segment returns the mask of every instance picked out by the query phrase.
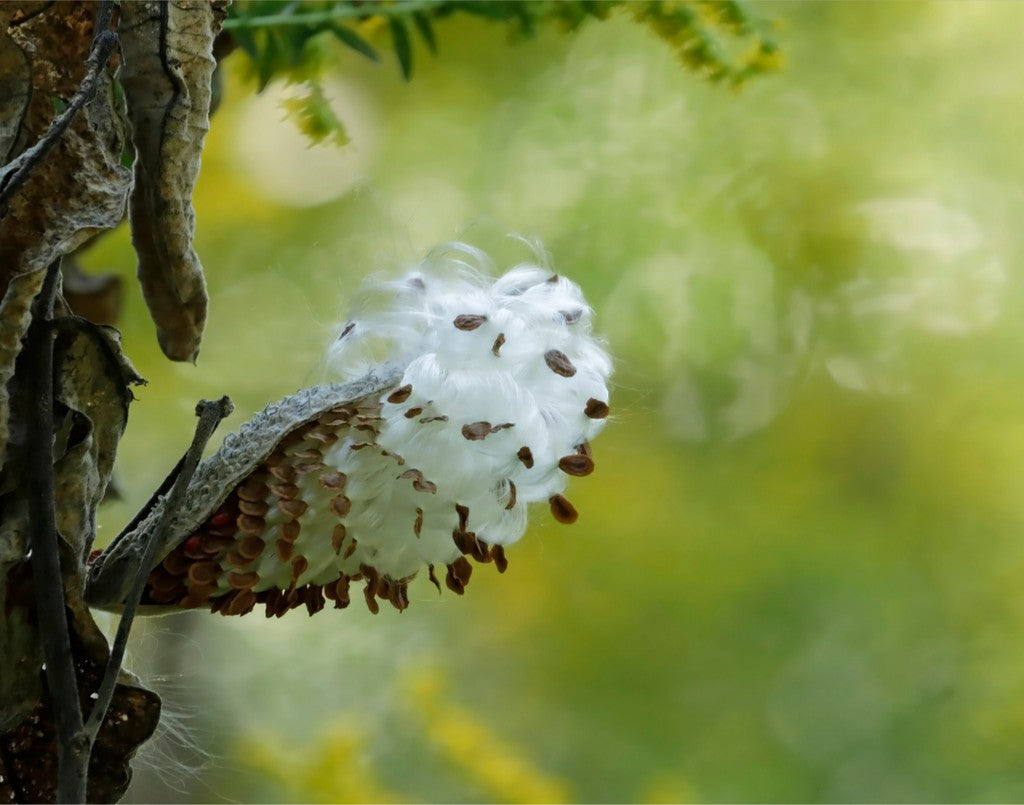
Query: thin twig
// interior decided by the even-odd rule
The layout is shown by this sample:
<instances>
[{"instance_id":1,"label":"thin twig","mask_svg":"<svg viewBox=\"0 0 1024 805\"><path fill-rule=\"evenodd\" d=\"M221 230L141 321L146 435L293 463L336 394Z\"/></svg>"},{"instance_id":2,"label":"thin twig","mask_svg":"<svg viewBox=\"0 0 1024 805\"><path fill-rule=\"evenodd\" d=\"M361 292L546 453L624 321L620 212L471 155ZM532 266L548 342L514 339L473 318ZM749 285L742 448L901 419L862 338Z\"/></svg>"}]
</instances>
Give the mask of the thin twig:
<instances>
[{"instance_id":1,"label":"thin twig","mask_svg":"<svg viewBox=\"0 0 1024 805\"><path fill-rule=\"evenodd\" d=\"M220 421L231 413L233 406L229 398L225 396L217 401L202 400L195 409L199 419L193 440L180 465L180 471L169 494L162 514L148 540L133 586L124 603L124 607L105 673L85 729L91 745L95 739L111 700L116 685L133 620L140 601L159 547L163 541L165 532L184 499L186 491L198 465L205 447Z\"/></svg>"},{"instance_id":2,"label":"thin twig","mask_svg":"<svg viewBox=\"0 0 1024 805\"><path fill-rule=\"evenodd\" d=\"M29 518L31 525L31 564L40 634L46 666L45 673L57 738L58 779L57 784L57 802L85 802L89 749L85 736L66 611L54 506L53 442L53 331L50 325L60 266L58 259L48 267L43 286L34 304L33 318L28 332L21 365L26 367L26 430L28 434L26 461Z\"/></svg>"},{"instance_id":3,"label":"thin twig","mask_svg":"<svg viewBox=\"0 0 1024 805\"><path fill-rule=\"evenodd\" d=\"M59 117L55 119L48 130L32 147L27 149L7 167L10 171L5 180L0 178L0 214L5 209L12 196L28 179L32 171L45 157L67 129L78 112L95 96L101 76L105 70L107 62L118 45L118 34L97 24L97 30L86 65L88 69L84 79L67 107ZM97 22L101 23L105 19L109 25L111 2L100 3Z\"/></svg>"}]
</instances>

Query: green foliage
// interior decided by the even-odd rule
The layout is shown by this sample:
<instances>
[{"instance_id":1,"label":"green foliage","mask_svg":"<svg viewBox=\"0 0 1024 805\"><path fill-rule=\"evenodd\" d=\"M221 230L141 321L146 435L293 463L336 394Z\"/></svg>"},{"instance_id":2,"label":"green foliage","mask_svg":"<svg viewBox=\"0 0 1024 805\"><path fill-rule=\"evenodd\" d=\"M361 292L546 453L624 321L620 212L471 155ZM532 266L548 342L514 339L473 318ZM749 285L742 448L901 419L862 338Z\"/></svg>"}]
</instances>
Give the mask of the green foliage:
<instances>
[{"instance_id":1,"label":"green foliage","mask_svg":"<svg viewBox=\"0 0 1024 805\"><path fill-rule=\"evenodd\" d=\"M514 38L532 38L544 23L551 22L567 33L575 30L588 19L604 20L620 6L671 46L685 67L711 81L725 80L736 86L751 76L779 68L779 52L765 22L749 12L742 0L647 0L638 3L621 0L393 0L389 2L363 2L359 0L239 0L231 6L226 26L238 46L249 56L260 91L277 78L305 86L306 93L288 102L287 108L300 127L315 143L330 138L341 144L347 141L341 122L331 110L319 80L331 62L331 45L334 40L376 62L380 58L371 40L378 29L386 27L399 69L408 81L414 69L414 32L432 54L439 50L433 22L463 13L506 24Z\"/></svg>"}]
</instances>

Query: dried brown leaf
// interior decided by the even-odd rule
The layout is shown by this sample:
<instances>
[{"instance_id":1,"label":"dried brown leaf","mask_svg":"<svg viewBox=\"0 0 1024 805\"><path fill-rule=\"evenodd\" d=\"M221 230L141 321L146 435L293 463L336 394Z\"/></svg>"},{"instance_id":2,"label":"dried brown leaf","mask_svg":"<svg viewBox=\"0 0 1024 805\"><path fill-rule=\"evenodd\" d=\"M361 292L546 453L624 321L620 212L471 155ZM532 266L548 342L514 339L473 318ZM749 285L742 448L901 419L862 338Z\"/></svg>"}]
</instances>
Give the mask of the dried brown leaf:
<instances>
[{"instance_id":1,"label":"dried brown leaf","mask_svg":"<svg viewBox=\"0 0 1024 805\"><path fill-rule=\"evenodd\" d=\"M207 296L202 266L193 247L195 219L191 201L205 135L209 127L212 77L216 64L211 48L223 18L225 3L187 0L161 1L122 3L119 31L124 62L121 73L136 148L135 181L129 208L133 243L138 256L138 273L143 293L157 328L158 339L165 354L173 360L196 360L207 313Z\"/></svg>"}]
</instances>

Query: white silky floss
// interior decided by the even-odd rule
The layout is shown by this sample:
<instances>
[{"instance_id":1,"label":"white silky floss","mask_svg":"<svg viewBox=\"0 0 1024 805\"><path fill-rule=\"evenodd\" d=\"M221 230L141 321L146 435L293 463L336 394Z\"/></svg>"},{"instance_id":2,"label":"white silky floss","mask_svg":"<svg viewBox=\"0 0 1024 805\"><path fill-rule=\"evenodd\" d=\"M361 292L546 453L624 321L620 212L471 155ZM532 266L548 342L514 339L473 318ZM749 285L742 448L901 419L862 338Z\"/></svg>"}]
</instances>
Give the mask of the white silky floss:
<instances>
[{"instance_id":1,"label":"white silky floss","mask_svg":"<svg viewBox=\"0 0 1024 805\"><path fill-rule=\"evenodd\" d=\"M506 546L520 539L527 526L527 503L548 501L557 520L568 523L577 519L574 508L562 495L569 475L587 475L593 468L589 443L605 426L611 360L591 332L592 311L577 284L538 265L521 264L494 281L471 264L487 270L489 258L469 245L454 243L437 248L404 279L370 285L356 297L351 318L327 352L327 367L332 380L347 381L363 375L370 366L385 361L407 364L399 389L381 395L381 430L375 441L384 452L354 449L351 436L324 452L325 463L348 475L352 509L347 520L349 533L358 535L359 560L372 564L381 575L395 579L410 578L422 564L449 565L460 557L459 535L467 533L489 546Z\"/></svg>"}]
</instances>

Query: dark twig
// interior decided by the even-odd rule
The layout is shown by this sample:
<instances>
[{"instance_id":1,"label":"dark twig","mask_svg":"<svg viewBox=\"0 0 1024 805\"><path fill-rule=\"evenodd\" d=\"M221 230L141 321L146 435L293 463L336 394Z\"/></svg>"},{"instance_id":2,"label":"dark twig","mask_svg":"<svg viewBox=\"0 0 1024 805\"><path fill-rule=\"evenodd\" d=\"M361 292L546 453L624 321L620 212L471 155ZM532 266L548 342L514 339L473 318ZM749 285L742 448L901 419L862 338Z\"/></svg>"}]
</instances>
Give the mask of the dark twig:
<instances>
[{"instance_id":1,"label":"dark twig","mask_svg":"<svg viewBox=\"0 0 1024 805\"><path fill-rule=\"evenodd\" d=\"M90 746L95 739L111 700L116 685L133 620L159 547L164 542L164 533L184 499L187 488L194 474L206 445L220 421L231 413L233 406L229 398L225 396L217 401L202 400L195 409L199 419L192 443L179 465L180 469L168 496L163 512L148 540L133 586L126 599L106 670L85 729L89 739Z\"/></svg>"},{"instance_id":2,"label":"dark twig","mask_svg":"<svg viewBox=\"0 0 1024 805\"><path fill-rule=\"evenodd\" d=\"M62 115L56 118L47 131L31 148L27 149L9 165L7 177L0 178L0 214L2 214L14 193L26 182L32 171L46 156L70 125L76 115L95 95L107 63L118 44L118 37L116 33L107 29L112 11L112 3L106 0L100 4L92 47L86 63L88 72Z\"/></svg>"},{"instance_id":3,"label":"dark twig","mask_svg":"<svg viewBox=\"0 0 1024 805\"><path fill-rule=\"evenodd\" d=\"M31 524L31 562L40 634L46 666L46 678L57 738L58 771L57 802L85 802L89 744L85 736L66 611L54 509L53 442L53 331L50 325L60 266L59 259L48 267L43 286L34 303L33 316L20 362L26 369L26 429L28 436L26 463L29 520Z\"/></svg>"}]
</instances>

